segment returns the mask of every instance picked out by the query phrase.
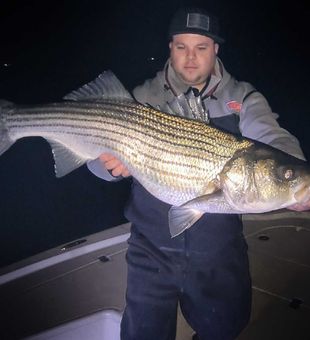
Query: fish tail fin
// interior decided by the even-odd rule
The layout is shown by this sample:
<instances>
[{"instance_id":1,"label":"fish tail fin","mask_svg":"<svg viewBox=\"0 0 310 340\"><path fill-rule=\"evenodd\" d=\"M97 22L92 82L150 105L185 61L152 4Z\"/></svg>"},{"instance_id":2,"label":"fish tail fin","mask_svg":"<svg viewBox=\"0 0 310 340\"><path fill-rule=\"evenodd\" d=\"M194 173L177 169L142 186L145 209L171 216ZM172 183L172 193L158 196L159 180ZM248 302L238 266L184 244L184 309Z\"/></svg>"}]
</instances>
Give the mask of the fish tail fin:
<instances>
[{"instance_id":1,"label":"fish tail fin","mask_svg":"<svg viewBox=\"0 0 310 340\"><path fill-rule=\"evenodd\" d=\"M8 107L12 105L13 104L7 101L1 100L0 101L0 155L1 155L11 147L15 142L15 140L11 139L9 135L9 132L6 125L6 112Z\"/></svg>"}]
</instances>

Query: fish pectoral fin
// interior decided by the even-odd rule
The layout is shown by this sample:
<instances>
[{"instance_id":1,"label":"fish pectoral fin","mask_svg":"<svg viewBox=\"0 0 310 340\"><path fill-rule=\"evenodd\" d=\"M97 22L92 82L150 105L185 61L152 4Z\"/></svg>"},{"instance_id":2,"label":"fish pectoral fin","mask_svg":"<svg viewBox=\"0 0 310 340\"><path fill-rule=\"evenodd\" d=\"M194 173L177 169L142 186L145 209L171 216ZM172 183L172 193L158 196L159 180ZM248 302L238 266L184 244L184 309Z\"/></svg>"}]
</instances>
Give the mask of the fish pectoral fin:
<instances>
[{"instance_id":1,"label":"fish pectoral fin","mask_svg":"<svg viewBox=\"0 0 310 340\"><path fill-rule=\"evenodd\" d=\"M214 193L218 191L219 191L220 187L219 189L219 185L217 181L218 180L213 180L215 181L210 181L206 187L205 188L204 193L205 195L209 195Z\"/></svg>"},{"instance_id":2,"label":"fish pectoral fin","mask_svg":"<svg viewBox=\"0 0 310 340\"><path fill-rule=\"evenodd\" d=\"M76 153L69 149L63 144L57 141L47 139L47 140L51 146L54 159L55 163L54 168L55 166L55 174L57 178L62 177L74 170L83 165L87 160Z\"/></svg>"},{"instance_id":3,"label":"fish pectoral fin","mask_svg":"<svg viewBox=\"0 0 310 340\"><path fill-rule=\"evenodd\" d=\"M168 213L169 227L171 236L174 237L180 234L184 231L189 228L197 221L198 221L203 214L204 213L196 209L188 208L184 206L172 206L169 211Z\"/></svg>"}]
</instances>

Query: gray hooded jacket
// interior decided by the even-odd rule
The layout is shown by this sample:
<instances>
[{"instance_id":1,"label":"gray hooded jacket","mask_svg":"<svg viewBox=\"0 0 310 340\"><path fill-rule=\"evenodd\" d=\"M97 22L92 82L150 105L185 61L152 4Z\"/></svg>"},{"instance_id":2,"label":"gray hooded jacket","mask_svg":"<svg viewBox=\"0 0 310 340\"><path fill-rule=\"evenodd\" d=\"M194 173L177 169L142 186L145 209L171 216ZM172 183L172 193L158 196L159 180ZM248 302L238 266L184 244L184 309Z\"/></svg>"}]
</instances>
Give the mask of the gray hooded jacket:
<instances>
[{"instance_id":1,"label":"gray hooded jacket","mask_svg":"<svg viewBox=\"0 0 310 340\"><path fill-rule=\"evenodd\" d=\"M202 91L201 95L205 107L213 124L218 127L233 133L240 133L244 136L271 145L296 157L304 159L298 140L287 131L279 126L276 120L278 116L273 112L262 94L255 90L251 84L235 80L225 69L221 61L217 59L214 73L211 77L208 84ZM172 101L174 97L188 90L188 86L180 81L170 64L170 60L168 60L163 70L157 73L156 77L150 80L146 80L144 84L135 88L133 92L135 99L144 104L146 103L156 107Z\"/></svg>"}]
</instances>

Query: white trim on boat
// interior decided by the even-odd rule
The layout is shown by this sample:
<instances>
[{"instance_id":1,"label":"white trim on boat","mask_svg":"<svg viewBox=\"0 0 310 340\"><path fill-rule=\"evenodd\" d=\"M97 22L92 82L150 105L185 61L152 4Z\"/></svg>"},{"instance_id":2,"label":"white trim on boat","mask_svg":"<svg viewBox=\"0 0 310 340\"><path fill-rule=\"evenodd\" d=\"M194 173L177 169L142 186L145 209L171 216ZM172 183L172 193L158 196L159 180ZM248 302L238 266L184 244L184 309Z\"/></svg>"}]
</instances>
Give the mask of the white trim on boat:
<instances>
[{"instance_id":1,"label":"white trim on boat","mask_svg":"<svg viewBox=\"0 0 310 340\"><path fill-rule=\"evenodd\" d=\"M50 257L46 259L37 262L23 267L0 276L0 285L4 284L19 278L51 266L77 257L97 250L107 248L114 245L126 242L129 237L130 233L126 233L121 235L102 240L88 245L67 251L64 253Z\"/></svg>"}]
</instances>

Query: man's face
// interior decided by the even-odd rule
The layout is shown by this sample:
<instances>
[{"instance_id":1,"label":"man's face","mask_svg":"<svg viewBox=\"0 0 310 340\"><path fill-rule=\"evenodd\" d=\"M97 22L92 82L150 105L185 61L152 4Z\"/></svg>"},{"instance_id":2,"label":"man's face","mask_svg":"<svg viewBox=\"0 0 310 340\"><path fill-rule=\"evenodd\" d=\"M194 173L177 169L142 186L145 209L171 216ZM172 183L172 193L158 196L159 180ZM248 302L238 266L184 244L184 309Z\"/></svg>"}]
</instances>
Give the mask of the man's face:
<instances>
[{"instance_id":1,"label":"man's face","mask_svg":"<svg viewBox=\"0 0 310 340\"><path fill-rule=\"evenodd\" d=\"M214 67L219 46L218 44L208 37L196 34L178 34L173 36L173 38L169 45L171 62L172 66L177 74L184 83L197 88L201 90L205 84L206 80L212 72Z\"/></svg>"}]
</instances>

